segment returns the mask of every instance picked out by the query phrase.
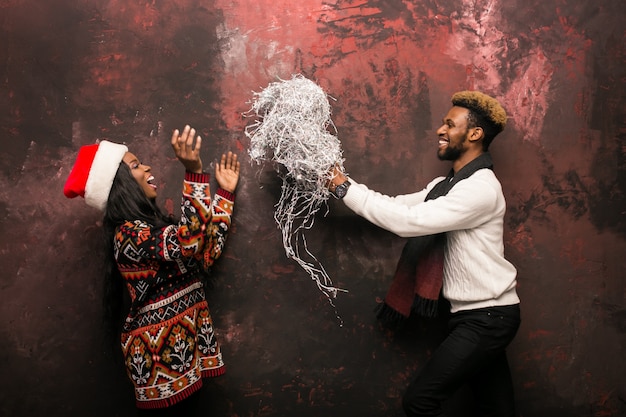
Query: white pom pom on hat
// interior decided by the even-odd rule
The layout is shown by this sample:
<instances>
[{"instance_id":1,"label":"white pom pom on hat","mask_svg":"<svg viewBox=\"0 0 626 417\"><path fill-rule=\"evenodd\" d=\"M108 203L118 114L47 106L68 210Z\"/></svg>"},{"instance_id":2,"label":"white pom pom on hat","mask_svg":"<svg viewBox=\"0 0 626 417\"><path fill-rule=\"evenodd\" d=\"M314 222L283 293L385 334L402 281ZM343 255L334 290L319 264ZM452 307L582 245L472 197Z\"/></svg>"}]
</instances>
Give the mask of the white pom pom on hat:
<instances>
[{"instance_id":1,"label":"white pom pom on hat","mask_svg":"<svg viewBox=\"0 0 626 417\"><path fill-rule=\"evenodd\" d=\"M73 198L79 196L84 197L86 204L99 210L104 211L115 176L124 156L128 152L128 148L124 145L104 140L97 144L85 145L80 148L73 168L69 175L64 187L64 195L69 198Z\"/></svg>"}]
</instances>

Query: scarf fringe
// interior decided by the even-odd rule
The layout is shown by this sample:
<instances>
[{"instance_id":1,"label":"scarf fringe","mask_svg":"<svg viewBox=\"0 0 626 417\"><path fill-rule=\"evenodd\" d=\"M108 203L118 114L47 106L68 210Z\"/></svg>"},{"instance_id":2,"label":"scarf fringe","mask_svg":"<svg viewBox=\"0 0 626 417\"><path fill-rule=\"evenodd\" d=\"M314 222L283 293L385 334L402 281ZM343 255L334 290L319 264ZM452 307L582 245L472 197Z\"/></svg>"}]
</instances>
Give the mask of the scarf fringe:
<instances>
[{"instance_id":1,"label":"scarf fringe","mask_svg":"<svg viewBox=\"0 0 626 417\"><path fill-rule=\"evenodd\" d=\"M376 306L374 310L377 318L386 326L395 329L400 329L408 318L393 308L383 300L383 301ZM438 310L439 304L438 300L427 299L416 295L411 308L411 312L416 314L421 317L428 318L436 318L438 315Z\"/></svg>"},{"instance_id":2,"label":"scarf fringe","mask_svg":"<svg viewBox=\"0 0 626 417\"><path fill-rule=\"evenodd\" d=\"M438 300L434 299L427 299L419 296L415 296L411 310L417 314L422 317L429 318L436 318L438 315Z\"/></svg>"},{"instance_id":3,"label":"scarf fringe","mask_svg":"<svg viewBox=\"0 0 626 417\"><path fill-rule=\"evenodd\" d=\"M409 317L406 317L391 307L384 301L379 303L375 308L376 317L384 324L389 327L396 328L403 324L403 322Z\"/></svg>"}]
</instances>

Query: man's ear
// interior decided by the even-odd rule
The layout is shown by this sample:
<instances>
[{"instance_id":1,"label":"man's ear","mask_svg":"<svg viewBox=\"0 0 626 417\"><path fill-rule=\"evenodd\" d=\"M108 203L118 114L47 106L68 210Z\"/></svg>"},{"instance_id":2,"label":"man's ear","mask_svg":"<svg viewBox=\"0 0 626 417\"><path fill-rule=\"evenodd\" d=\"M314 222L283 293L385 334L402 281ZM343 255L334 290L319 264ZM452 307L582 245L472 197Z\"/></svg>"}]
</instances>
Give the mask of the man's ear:
<instances>
[{"instance_id":1,"label":"man's ear","mask_svg":"<svg viewBox=\"0 0 626 417\"><path fill-rule=\"evenodd\" d=\"M472 128L470 133L469 140L473 142L476 141L480 140L484 138L484 131L482 127L477 126Z\"/></svg>"}]
</instances>

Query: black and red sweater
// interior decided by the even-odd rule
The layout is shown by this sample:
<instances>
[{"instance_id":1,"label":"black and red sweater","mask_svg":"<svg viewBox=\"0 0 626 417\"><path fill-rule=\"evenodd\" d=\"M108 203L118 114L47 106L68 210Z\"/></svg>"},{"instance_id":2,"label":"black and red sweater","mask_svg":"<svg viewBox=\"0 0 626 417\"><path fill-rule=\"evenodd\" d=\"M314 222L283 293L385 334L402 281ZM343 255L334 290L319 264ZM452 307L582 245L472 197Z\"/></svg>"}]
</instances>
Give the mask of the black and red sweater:
<instances>
[{"instance_id":1,"label":"black and red sweater","mask_svg":"<svg viewBox=\"0 0 626 417\"><path fill-rule=\"evenodd\" d=\"M230 226L234 203L234 195L220 188L211 200L208 174L186 173L183 188L180 220L178 224L155 227L141 220L128 220L116 229L114 248L115 259L130 295L131 307L123 328L121 343L128 376L134 384L137 408L162 408L177 403L199 389L202 384L202 377L217 376L225 372L219 345L216 338L201 278L201 270L209 268L222 252Z\"/></svg>"}]
</instances>

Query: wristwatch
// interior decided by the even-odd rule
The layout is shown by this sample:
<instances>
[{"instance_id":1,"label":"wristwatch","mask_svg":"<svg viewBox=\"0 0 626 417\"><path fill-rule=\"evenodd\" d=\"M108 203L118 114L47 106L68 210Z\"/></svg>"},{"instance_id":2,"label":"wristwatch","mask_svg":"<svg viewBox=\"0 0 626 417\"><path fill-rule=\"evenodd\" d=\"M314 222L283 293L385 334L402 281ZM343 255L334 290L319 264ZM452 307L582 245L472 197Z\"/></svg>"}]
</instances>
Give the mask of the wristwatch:
<instances>
[{"instance_id":1,"label":"wristwatch","mask_svg":"<svg viewBox=\"0 0 626 417\"><path fill-rule=\"evenodd\" d=\"M348 189L351 185L350 181L347 180L341 184L335 186L331 191L332 194L338 199L340 199L344 197L347 193Z\"/></svg>"}]
</instances>

